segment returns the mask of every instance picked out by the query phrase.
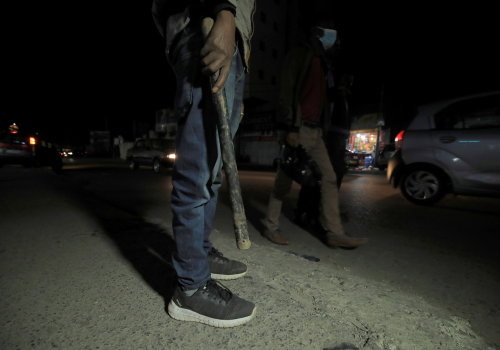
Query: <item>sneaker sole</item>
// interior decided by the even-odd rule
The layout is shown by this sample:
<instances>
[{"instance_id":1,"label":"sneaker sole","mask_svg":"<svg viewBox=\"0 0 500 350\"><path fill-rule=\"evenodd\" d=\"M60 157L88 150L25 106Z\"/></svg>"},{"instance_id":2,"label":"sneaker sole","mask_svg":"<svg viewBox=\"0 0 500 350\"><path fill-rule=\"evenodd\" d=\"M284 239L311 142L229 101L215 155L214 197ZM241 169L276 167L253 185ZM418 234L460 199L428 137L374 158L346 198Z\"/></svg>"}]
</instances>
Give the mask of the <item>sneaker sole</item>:
<instances>
[{"instance_id":1,"label":"sneaker sole","mask_svg":"<svg viewBox=\"0 0 500 350\"><path fill-rule=\"evenodd\" d=\"M238 274L228 275L211 273L211 278L215 280L231 280L243 277L247 272L246 270L245 272Z\"/></svg>"},{"instance_id":2,"label":"sneaker sole","mask_svg":"<svg viewBox=\"0 0 500 350\"><path fill-rule=\"evenodd\" d=\"M178 307L173 301L170 301L168 308L168 314L173 318L180 321L188 321L197 322L209 325L214 327L221 328L228 328L238 326L248 322L255 316L256 311L256 307L253 309L252 314L246 317L241 318L232 320L223 320L211 318L197 313L191 310Z\"/></svg>"}]
</instances>

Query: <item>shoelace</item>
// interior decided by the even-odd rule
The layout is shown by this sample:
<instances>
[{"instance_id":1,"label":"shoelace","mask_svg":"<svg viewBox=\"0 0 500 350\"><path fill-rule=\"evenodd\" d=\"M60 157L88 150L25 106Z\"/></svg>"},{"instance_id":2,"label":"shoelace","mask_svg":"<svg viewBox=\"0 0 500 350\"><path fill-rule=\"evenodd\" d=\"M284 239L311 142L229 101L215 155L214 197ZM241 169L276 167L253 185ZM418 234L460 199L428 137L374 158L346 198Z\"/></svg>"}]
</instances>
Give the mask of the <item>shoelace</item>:
<instances>
[{"instance_id":1,"label":"shoelace","mask_svg":"<svg viewBox=\"0 0 500 350\"><path fill-rule=\"evenodd\" d=\"M218 296L226 302L226 303L230 301L233 295L233 294L227 287L223 286L220 282L216 282L215 280L209 280L204 288L203 292L207 292L209 294L215 294L216 296L214 299Z\"/></svg>"},{"instance_id":2,"label":"shoelace","mask_svg":"<svg viewBox=\"0 0 500 350\"><path fill-rule=\"evenodd\" d=\"M214 255L219 259L225 262L229 261L229 259L224 257L223 254L216 249L214 248L212 248L208 255Z\"/></svg>"}]
</instances>

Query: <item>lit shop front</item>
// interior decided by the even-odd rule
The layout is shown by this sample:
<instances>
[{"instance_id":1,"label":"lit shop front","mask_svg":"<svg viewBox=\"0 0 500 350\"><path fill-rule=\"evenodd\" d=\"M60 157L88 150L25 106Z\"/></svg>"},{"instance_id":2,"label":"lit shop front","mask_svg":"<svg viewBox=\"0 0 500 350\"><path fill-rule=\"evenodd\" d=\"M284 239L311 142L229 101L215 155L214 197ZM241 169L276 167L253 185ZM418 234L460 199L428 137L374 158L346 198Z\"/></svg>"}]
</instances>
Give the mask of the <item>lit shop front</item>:
<instances>
[{"instance_id":1,"label":"lit shop front","mask_svg":"<svg viewBox=\"0 0 500 350\"><path fill-rule=\"evenodd\" d=\"M377 133L377 127L372 129L356 130L350 130L350 135L348 141L348 149L353 152L360 153L373 153L375 149L376 145Z\"/></svg>"}]
</instances>

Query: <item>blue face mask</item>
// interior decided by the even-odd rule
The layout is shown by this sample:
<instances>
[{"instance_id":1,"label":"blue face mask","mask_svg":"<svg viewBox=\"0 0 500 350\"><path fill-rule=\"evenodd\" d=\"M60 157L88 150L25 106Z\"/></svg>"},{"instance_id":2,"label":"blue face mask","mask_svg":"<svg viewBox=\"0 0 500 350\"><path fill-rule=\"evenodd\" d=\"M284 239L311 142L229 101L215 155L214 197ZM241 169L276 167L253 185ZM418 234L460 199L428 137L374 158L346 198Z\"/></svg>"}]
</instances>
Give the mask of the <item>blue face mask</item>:
<instances>
[{"instance_id":1,"label":"blue face mask","mask_svg":"<svg viewBox=\"0 0 500 350\"><path fill-rule=\"evenodd\" d=\"M334 44L337 38L337 31L332 29L325 29L320 27L316 27L323 30L323 34L324 33L322 37L318 37L325 51L331 48Z\"/></svg>"}]
</instances>

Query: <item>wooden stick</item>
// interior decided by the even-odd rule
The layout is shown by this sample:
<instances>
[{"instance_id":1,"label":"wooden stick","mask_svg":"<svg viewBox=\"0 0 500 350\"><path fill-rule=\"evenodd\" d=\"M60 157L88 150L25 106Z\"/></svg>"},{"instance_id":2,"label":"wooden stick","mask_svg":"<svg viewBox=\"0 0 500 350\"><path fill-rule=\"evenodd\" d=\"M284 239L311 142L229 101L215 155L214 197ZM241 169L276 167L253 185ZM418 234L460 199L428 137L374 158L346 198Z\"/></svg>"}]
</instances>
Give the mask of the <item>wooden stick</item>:
<instances>
[{"instance_id":1,"label":"wooden stick","mask_svg":"<svg viewBox=\"0 0 500 350\"><path fill-rule=\"evenodd\" d=\"M232 209L237 247L242 250L250 247L251 243L249 237L244 207L241 192L239 181L238 172L235 159L234 148L230 126L230 122L225 91L225 87L216 93L212 93L212 89L216 82L219 75L219 71L210 76L210 92L215 110L217 114L217 123L223 164L229 191L229 195ZM202 22L202 32L205 39L206 40L213 26L214 22L212 18L205 18Z\"/></svg>"}]
</instances>

